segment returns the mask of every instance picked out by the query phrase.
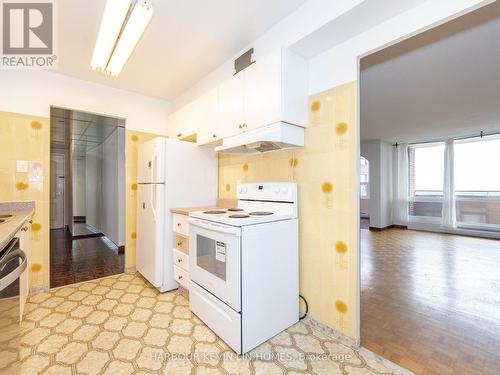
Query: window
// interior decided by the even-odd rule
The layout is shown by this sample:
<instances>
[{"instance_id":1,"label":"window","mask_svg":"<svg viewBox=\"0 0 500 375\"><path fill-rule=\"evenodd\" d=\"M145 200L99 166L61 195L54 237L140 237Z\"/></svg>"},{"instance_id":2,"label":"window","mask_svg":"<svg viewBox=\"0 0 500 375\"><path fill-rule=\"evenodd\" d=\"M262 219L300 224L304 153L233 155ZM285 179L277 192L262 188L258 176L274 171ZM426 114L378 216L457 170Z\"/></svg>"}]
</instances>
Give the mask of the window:
<instances>
[{"instance_id":1,"label":"window","mask_svg":"<svg viewBox=\"0 0 500 375\"><path fill-rule=\"evenodd\" d=\"M369 199L369 162L366 158L362 157L360 159L360 197L363 199Z\"/></svg>"},{"instance_id":2,"label":"window","mask_svg":"<svg viewBox=\"0 0 500 375\"><path fill-rule=\"evenodd\" d=\"M455 190L457 194L480 196L492 196L500 197L500 174L498 171L498 161L500 161L500 138L495 139L473 140L456 142L454 147L455 159Z\"/></svg>"},{"instance_id":3,"label":"window","mask_svg":"<svg viewBox=\"0 0 500 375\"><path fill-rule=\"evenodd\" d=\"M412 145L409 149L409 212L410 216L429 218L440 218L442 214L443 184L444 164L444 151L445 147L443 143L428 143L430 144Z\"/></svg>"},{"instance_id":4,"label":"window","mask_svg":"<svg viewBox=\"0 0 500 375\"><path fill-rule=\"evenodd\" d=\"M443 190L444 158L444 151L445 147L442 143L411 147L410 152L410 157L412 153L411 150L413 150L413 168L410 168L410 179L413 175L413 188L410 180L410 191L413 190L414 196L443 196ZM410 167L412 167L411 162L411 156L410 159Z\"/></svg>"},{"instance_id":5,"label":"window","mask_svg":"<svg viewBox=\"0 0 500 375\"><path fill-rule=\"evenodd\" d=\"M454 148L455 188L457 207L457 221L460 226L464 227L479 226L494 229L500 225L500 174L497 163L500 159L500 137L487 137L482 139L476 138L456 142Z\"/></svg>"},{"instance_id":6,"label":"window","mask_svg":"<svg viewBox=\"0 0 500 375\"><path fill-rule=\"evenodd\" d=\"M453 166L454 174L457 227L462 228L485 230L500 230L500 175L497 164L500 159L500 136L493 137L475 138L455 141ZM423 220L427 222L440 223L442 212L444 173L444 157L445 145L441 143L413 144L409 149L409 215L416 220Z\"/></svg>"}]
</instances>

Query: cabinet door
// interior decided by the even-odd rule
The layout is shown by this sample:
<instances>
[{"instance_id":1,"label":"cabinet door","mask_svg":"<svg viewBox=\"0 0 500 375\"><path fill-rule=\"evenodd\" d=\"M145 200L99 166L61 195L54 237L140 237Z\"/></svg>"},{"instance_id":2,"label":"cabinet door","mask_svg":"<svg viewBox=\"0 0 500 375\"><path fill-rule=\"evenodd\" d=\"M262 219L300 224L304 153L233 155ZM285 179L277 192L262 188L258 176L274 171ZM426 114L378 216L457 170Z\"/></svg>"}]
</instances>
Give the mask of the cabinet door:
<instances>
[{"instance_id":1,"label":"cabinet door","mask_svg":"<svg viewBox=\"0 0 500 375\"><path fill-rule=\"evenodd\" d=\"M197 137L197 143L201 145L213 142L220 139L219 112L218 108L219 102L219 95L218 88L215 88L201 96L199 99L196 121Z\"/></svg>"},{"instance_id":2,"label":"cabinet door","mask_svg":"<svg viewBox=\"0 0 500 375\"><path fill-rule=\"evenodd\" d=\"M185 138L197 132L197 128L198 106L198 100L195 100L179 109L178 114L177 125L178 123L176 136L179 140Z\"/></svg>"},{"instance_id":3,"label":"cabinet door","mask_svg":"<svg viewBox=\"0 0 500 375\"><path fill-rule=\"evenodd\" d=\"M177 135L178 125L178 111L177 111L170 114L169 115L167 119L167 136L172 139L175 139Z\"/></svg>"},{"instance_id":4,"label":"cabinet door","mask_svg":"<svg viewBox=\"0 0 500 375\"><path fill-rule=\"evenodd\" d=\"M245 84L244 111L244 116L245 130L271 124L276 122L282 120L282 62L281 49L258 60L253 64L244 70Z\"/></svg>"},{"instance_id":5,"label":"cabinet door","mask_svg":"<svg viewBox=\"0 0 500 375\"><path fill-rule=\"evenodd\" d=\"M187 107L185 106L177 110L175 115L176 117L174 138L178 138L179 139L188 135L188 120Z\"/></svg>"},{"instance_id":6,"label":"cabinet door","mask_svg":"<svg viewBox=\"0 0 500 375\"><path fill-rule=\"evenodd\" d=\"M243 118L244 108L244 75L241 71L240 73L223 82L219 87L219 131L221 137L224 137L236 134L242 131L241 127L244 122Z\"/></svg>"}]
</instances>

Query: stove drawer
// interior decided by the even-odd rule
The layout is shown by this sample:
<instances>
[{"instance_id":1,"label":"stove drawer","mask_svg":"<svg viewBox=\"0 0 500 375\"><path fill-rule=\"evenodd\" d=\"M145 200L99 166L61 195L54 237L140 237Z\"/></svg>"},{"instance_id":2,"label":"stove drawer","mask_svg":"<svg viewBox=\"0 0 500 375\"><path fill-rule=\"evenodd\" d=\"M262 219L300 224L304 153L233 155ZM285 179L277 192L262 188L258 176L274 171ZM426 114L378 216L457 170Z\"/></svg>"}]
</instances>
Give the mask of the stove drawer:
<instances>
[{"instance_id":1,"label":"stove drawer","mask_svg":"<svg viewBox=\"0 0 500 375\"><path fill-rule=\"evenodd\" d=\"M173 216L173 231L181 234L187 236L189 236L189 229L188 216L185 215L175 214Z\"/></svg>"},{"instance_id":2,"label":"stove drawer","mask_svg":"<svg viewBox=\"0 0 500 375\"><path fill-rule=\"evenodd\" d=\"M187 289L189 289L189 273L185 270L179 267L175 266L174 267L174 277L177 282L182 286Z\"/></svg>"},{"instance_id":3,"label":"stove drawer","mask_svg":"<svg viewBox=\"0 0 500 375\"><path fill-rule=\"evenodd\" d=\"M195 314L238 354L241 354L241 315L219 300L197 284L192 281L190 283L190 309Z\"/></svg>"},{"instance_id":4,"label":"stove drawer","mask_svg":"<svg viewBox=\"0 0 500 375\"><path fill-rule=\"evenodd\" d=\"M183 269L188 272L189 272L189 256L182 252L175 249L173 250L174 260L174 265Z\"/></svg>"}]
</instances>

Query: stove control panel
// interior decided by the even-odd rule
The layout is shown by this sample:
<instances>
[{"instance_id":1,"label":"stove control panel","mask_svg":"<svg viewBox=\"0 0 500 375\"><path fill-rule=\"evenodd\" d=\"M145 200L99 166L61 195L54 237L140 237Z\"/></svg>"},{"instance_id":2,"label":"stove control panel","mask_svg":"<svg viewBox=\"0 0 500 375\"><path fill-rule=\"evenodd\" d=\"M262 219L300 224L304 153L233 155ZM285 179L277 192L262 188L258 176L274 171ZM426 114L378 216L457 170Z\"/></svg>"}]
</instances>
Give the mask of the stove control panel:
<instances>
[{"instance_id":1,"label":"stove control panel","mask_svg":"<svg viewBox=\"0 0 500 375\"><path fill-rule=\"evenodd\" d=\"M252 183L238 184L237 191L237 198L244 200L270 201L275 202L289 202L293 203L296 202L297 196L297 187L296 183L282 182L266 182L264 183Z\"/></svg>"}]
</instances>

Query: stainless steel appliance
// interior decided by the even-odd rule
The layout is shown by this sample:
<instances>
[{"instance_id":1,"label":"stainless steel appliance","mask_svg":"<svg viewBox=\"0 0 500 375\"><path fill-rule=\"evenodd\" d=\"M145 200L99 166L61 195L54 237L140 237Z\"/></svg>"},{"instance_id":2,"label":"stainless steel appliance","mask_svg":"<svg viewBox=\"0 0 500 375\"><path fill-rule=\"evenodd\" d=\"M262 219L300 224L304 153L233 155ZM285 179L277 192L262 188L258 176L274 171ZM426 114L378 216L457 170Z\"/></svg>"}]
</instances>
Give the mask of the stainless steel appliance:
<instances>
[{"instance_id":1,"label":"stainless steel appliance","mask_svg":"<svg viewBox=\"0 0 500 375\"><path fill-rule=\"evenodd\" d=\"M20 313L20 283L19 278L26 269L27 261L25 253L19 249L19 238L14 238L10 242L0 253L0 352L3 358L0 365L0 374L7 374L11 375L20 373L19 353Z\"/></svg>"}]
</instances>

